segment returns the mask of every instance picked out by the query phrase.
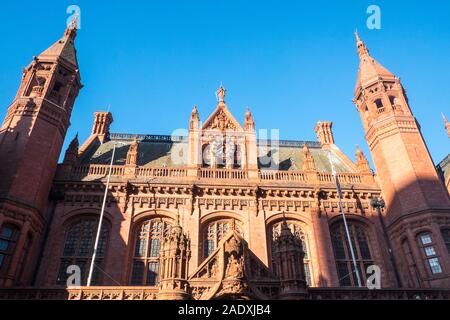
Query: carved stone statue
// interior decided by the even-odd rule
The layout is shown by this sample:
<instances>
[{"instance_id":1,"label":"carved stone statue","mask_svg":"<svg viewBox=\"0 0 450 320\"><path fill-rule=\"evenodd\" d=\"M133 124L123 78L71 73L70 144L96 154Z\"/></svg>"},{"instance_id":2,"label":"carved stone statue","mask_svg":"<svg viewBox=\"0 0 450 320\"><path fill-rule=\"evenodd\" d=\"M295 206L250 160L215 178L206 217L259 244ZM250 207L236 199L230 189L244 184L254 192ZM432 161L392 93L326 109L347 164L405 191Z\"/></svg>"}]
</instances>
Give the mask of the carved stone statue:
<instances>
[{"instance_id":1,"label":"carved stone statue","mask_svg":"<svg viewBox=\"0 0 450 320\"><path fill-rule=\"evenodd\" d=\"M242 257L237 259L233 254L229 256L226 271L226 278L228 279L232 278L235 279L239 279L243 278L244 274L243 273L243 261Z\"/></svg>"}]
</instances>

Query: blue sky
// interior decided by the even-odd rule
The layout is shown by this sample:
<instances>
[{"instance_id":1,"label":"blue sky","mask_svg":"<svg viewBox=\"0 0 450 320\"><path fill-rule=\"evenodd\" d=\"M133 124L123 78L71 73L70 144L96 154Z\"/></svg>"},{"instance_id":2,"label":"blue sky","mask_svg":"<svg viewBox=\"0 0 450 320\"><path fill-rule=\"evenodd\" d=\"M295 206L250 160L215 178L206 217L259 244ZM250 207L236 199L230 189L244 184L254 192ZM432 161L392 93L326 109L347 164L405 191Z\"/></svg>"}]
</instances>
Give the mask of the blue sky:
<instances>
[{"instance_id":1,"label":"blue sky","mask_svg":"<svg viewBox=\"0 0 450 320\"><path fill-rule=\"evenodd\" d=\"M426 5L408 1L282 1L166 1L81 1L47 0L47 1L2 2L0 38L0 115L2 119L18 88L23 67L62 35L68 15L65 9L72 4L80 5L82 28L78 34L77 45L82 81L85 86L76 102L65 146L79 132L81 141L90 135L93 111L110 109L114 117L113 132L153 134L171 134L175 128L187 128L190 113L194 104L198 106L201 117L204 121L216 105L214 93L221 81L228 90L227 103L232 113L243 123L246 106L251 108L258 128L280 129L281 139L316 140L313 128L318 120L333 120L336 143L353 160L357 143L368 153L361 121L352 100L358 64L353 32L357 28L375 58L401 79L407 90L411 106L422 127L423 134L436 163L448 155L450 142L443 127L441 112L450 113L449 73L450 69L450 4L446 1L427 1ZM369 30L366 26L366 8L372 4L379 5L382 15L382 30Z\"/></svg>"}]
</instances>

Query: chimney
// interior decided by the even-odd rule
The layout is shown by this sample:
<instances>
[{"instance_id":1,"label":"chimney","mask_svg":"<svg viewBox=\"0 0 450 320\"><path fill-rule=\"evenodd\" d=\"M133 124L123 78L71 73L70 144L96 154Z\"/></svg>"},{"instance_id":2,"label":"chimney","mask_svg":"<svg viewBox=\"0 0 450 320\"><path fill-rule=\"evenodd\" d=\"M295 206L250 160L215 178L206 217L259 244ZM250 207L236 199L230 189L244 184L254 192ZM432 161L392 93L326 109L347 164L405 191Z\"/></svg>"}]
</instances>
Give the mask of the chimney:
<instances>
[{"instance_id":1,"label":"chimney","mask_svg":"<svg viewBox=\"0 0 450 320\"><path fill-rule=\"evenodd\" d=\"M112 113L108 112L95 112L94 115L94 123L92 133L93 135L97 135L100 140L102 143L107 139L109 138L109 134L110 126L113 121Z\"/></svg>"},{"instance_id":2,"label":"chimney","mask_svg":"<svg viewBox=\"0 0 450 320\"><path fill-rule=\"evenodd\" d=\"M322 147L327 146L333 145L334 143L334 139L332 129L333 123L331 122L318 122L315 128L315 131L318 139Z\"/></svg>"}]
</instances>

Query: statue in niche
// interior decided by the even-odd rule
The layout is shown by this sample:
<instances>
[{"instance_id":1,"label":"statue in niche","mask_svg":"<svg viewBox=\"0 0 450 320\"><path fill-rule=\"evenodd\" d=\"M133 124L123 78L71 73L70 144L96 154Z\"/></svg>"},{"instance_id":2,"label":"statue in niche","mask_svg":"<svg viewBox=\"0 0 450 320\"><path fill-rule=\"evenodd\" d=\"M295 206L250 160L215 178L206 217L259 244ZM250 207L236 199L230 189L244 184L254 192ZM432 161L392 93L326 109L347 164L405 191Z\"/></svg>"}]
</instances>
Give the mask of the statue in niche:
<instances>
[{"instance_id":1,"label":"statue in niche","mask_svg":"<svg viewBox=\"0 0 450 320\"><path fill-rule=\"evenodd\" d=\"M232 254L228 257L228 261L226 269L226 278L228 279L232 278L233 279L238 279L243 278L244 274L243 273L243 258L237 258Z\"/></svg>"}]
</instances>

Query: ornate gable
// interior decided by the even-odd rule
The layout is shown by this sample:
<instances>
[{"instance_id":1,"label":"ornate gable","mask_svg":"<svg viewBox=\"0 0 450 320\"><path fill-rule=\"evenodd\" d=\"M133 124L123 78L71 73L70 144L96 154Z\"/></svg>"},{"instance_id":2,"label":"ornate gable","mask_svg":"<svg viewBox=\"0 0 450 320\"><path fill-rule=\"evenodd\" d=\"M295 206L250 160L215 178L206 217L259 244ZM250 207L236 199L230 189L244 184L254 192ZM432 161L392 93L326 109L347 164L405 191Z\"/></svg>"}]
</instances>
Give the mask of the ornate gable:
<instances>
[{"instance_id":1,"label":"ornate gable","mask_svg":"<svg viewBox=\"0 0 450 320\"><path fill-rule=\"evenodd\" d=\"M203 126L201 130L208 130L231 131L243 131L243 129L239 123L234 117L228 110L224 100L226 91L223 87L220 87L216 93L218 101L218 104L215 110L206 121Z\"/></svg>"},{"instance_id":2,"label":"ornate gable","mask_svg":"<svg viewBox=\"0 0 450 320\"><path fill-rule=\"evenodd\" d=\"M235 297L264 300L269 299L278 293L280 284L279 281L265 265L249 250L247 244L236 231L232 231L221 241L218 247L199 267L189 278L190 288L192 297L197 300L205 300Z\"/></svg>"}]
</instances>

